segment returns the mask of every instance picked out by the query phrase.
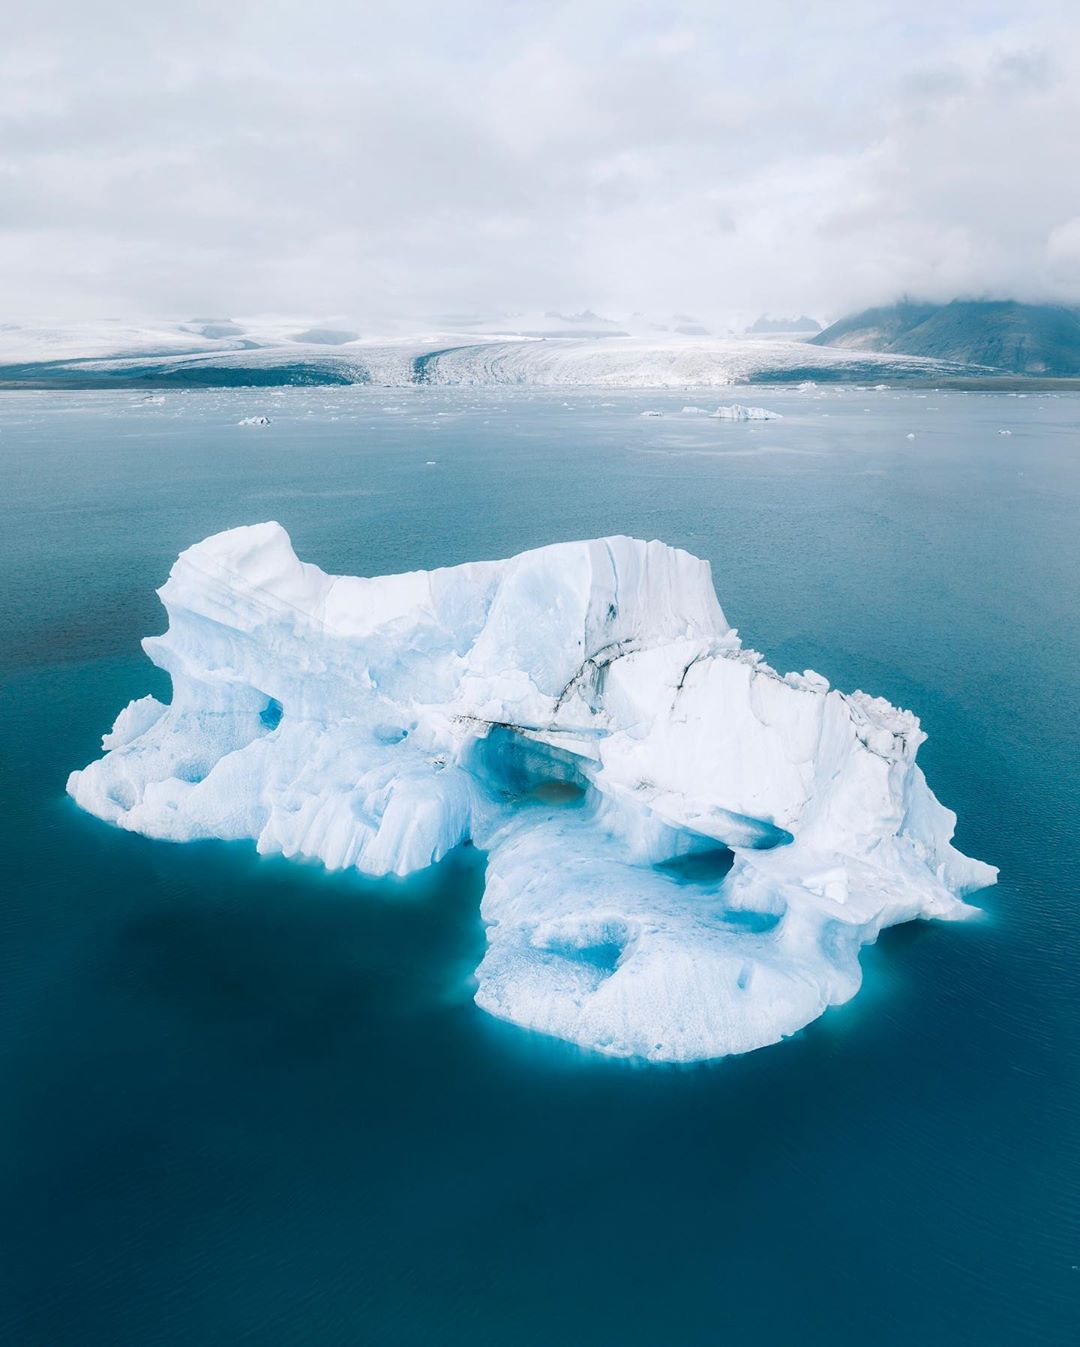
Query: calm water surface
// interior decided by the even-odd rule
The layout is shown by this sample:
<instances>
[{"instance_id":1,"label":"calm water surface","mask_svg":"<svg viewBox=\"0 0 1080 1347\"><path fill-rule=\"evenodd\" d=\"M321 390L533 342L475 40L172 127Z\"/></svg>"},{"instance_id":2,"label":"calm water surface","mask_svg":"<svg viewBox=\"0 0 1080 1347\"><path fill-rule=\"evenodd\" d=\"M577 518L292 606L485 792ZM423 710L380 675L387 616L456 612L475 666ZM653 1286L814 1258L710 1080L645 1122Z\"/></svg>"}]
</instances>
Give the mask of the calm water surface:
<instances>
[{"instance_id":1,"label":"calm water surface","mask_svg":"<svg viewBox=\"0 0 1080 1347\"><path fill-rule=\"evenodd\" d=\"M1080 397L762 389L784 421L742 426L679 414L717 395L333 390L169 393L161 403L130 394L0 394L3 844L0 1017L0 1338L19 1347L223 1347L657 1344L1073 1344L1080 1339L1080 913L1077 906ZM607 1061L488 1020L471 1003L471 974L481 954L482 858L467 851L408 883L367 881L255 856L251 845L150 843L80 815L62 791L127 699L168 688L137 643L164 625L155 593L178 550L215 530L270 517L288 527L299 555L332 571L369 574L500 556L553 541L620 532L663 539L710 559L727 617L781 669L809 667L917 710L931 738L919 754L935 792L960 814L959 846L1002 867L977 923L899 928L866 953L864 992L783 1046L682 1071ZM238 429L239 418L266 412L269 428Z\"/></svg>"}]
</instances>

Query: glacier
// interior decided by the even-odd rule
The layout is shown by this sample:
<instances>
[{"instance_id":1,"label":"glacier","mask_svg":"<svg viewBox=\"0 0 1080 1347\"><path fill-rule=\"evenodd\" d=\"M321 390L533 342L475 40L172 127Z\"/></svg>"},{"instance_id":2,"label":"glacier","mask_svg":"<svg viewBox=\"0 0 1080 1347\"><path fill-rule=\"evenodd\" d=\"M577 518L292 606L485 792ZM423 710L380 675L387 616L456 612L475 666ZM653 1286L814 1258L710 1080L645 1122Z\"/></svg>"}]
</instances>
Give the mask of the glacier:
<instances>
[{"instance_id":1,"label":"glacier","mask_svg":"<svg viewBox=\"0 0 1080 1347\"><path fill-rule=\"evenodd\" d=\"M172 680L170 704L146 696L125 707L102 742L104 756L71 775L66 788L80 807L122 828L160 839L254 839L259 850L376 876L413 874L468 842L486 852L486 951L476 974L476 1003L496 1017L613 1056L677 1063L713 1058L774 1044L857 993L860 949L890 925L919 917L959 919L975 913L964 897L994 881L996 871L951 846L956 817L935 799L915 759L924 736L914 715L861 692L845 694L811 671L782 676L742 643L720 608L708 563L660 542L617 537L548 546L507 559L373 578L333 576L297 558L285 529L269 521L216 534L181 553L159 593L168 614L168 629L142 645Z\"/></svg>"},{"instance_id":2,"label":"glacier","mask_svg":"<svg viewBox=\"0 0 1080 1347\"><path fill-rule=\"evenodd\" d=\"M851 350L762 337L691 337L668 332L642 335L543 336L493 332L435 331L410 335L357 338L332 345L311 338L319 329L296 332L296 323L245 320L243 325L156 324L141 328L109 322L42 329L0 323L0 383L42 387L175 387L309 385L405 387L467 387L700 389L775 382L921 380L973 373L974 367L927 358Z\"/></svg>"}]
</instances>

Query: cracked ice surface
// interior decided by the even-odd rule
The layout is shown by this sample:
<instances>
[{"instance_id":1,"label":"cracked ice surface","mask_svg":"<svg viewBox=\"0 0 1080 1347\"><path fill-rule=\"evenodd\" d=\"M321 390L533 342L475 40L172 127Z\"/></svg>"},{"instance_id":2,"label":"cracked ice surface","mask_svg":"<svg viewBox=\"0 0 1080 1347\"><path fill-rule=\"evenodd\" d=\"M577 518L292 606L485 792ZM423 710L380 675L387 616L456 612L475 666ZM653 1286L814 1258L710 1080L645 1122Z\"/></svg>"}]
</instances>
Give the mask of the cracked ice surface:
<instances>
[{"instance_id":1,"label":"cracked ice surface","mask_svg":"<svg viewBox=\"0 0 1080 1347\"><path fill-rule=\"evenodd\" d=\"M67 788L82 808L124 828L167 840L255 838L258 849L376 875L413 873L469 840L489 855L482 915L489 926L475 1000L495 1016L613 1055L683 1062L741 1052L776 1042L857 992L860 948L886 926L918 917L961 918L973 912L961 896L993 882L995 871L950 846L956 817L936 801L914 759L923 736L915 716L862 693L842 694L813 672L780 676L741 643L719 608L707 563L677 549L622 537L549 546L506 560L377 578L335 577L298 560L282 527L265 523L218 534L182 553L160 593L170 619L166 634L143 641L147 653L173 680L171 705L146 697L129 704L103 742L105 756L70 776Z\"/></svg>"}]
</instances>

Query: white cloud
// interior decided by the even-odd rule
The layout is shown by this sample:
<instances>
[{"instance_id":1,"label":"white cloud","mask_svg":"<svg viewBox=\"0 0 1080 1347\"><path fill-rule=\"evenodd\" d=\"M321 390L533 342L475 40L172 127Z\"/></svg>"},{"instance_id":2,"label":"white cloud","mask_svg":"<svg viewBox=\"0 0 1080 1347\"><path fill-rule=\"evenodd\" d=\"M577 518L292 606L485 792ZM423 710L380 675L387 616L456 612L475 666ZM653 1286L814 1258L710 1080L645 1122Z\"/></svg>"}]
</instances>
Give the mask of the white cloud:
<instances>
[{"instance_id":1,"label":"white cloud","mask_svg":"<svg viewBox=\"0 0 1080 1347\"><path fill-rule=\"evenodd\" d=\"M1050 230L1047 240L1047 254L1049 262L1056 273L1064 278L1069 277L1074 284L1080 283L1080 214Z\"/></svg>"},{"instance_id":2,"label":"white cloud","mask_svg":"<svg viewBox=\"0 0 1080 1347\"><path fill-rule=\"evenodd\" d=\"M155 6L47 0L8 19L0 62L0 289L9 317L282 312L347 316L369 329L388 317L531 308L679 311L720 323L765 309L830 313L908 292L935 297L975 293L1080 299L1073 230L1080 213L1080 20L1071 1L1035 0L1024 9L987 0L831 3L608 0L395 5L325 0Z\"/></svg>"}]
</instances>

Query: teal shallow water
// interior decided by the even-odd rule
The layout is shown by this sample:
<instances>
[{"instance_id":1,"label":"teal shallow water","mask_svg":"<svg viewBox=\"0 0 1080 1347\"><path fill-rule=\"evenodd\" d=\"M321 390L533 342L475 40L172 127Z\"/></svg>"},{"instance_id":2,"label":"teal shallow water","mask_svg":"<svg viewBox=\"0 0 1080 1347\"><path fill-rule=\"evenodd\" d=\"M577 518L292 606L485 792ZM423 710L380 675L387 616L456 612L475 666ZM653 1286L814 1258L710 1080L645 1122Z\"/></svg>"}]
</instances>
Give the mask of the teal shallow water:
<instances>
[{"instance_id":1,"label":"teal shallow water","mask_svg":"<svg viewBox=\"0 0 1080 1347\"><path fill-rule=\"evenodd\" d=\"M4 394L0 402L4 812L0 1136L6 1272L0 1326L16 1344L352 1344L1072 1343L1080 1332L1080 943L1076 890L1080 398L760 389L785 421L740 425L678 415L698 394L333 390L170 393L160 405L129 394ZM163 622L154 592L179 549L219 528L274 517L288 528L300 555L330 570L367 574L509 554L544 542L616 532L661 538L710 559L726 615L780 669L814 667L844 688L861 687L918 711L931 738L919 754L936 794L959 813L958 845L1003 870L978 923L899 928L866 953L862 994L781 1047L692 1070L644 1069L597 1059L491 1021L472 1006L470 976L480 954L481 858L466 853L409 884L365 881L256 857L246 845L169 846L122 834L79 814L62 793L66 772L94 757L100 735L131 696L168 691L137 645ZM265 412L269 428L239 429L240 417Z\"/></svg>"}]
</instances>

